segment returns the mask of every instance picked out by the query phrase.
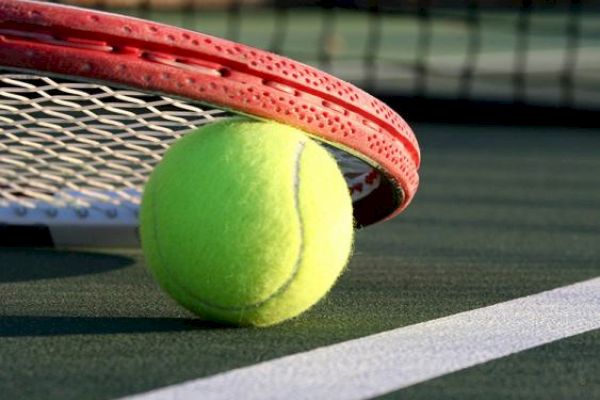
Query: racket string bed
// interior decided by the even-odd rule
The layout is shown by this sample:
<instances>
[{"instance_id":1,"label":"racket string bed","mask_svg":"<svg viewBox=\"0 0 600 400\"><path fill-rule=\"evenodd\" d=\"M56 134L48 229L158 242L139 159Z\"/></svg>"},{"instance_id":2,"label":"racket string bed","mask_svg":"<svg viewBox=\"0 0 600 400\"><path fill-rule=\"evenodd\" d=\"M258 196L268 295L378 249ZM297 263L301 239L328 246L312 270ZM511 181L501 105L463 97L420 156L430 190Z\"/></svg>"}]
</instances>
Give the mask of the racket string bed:
<instances>
[{"instance_id":1,"label":"racket string bed","mask_svg":"<svg viewBox=\"0 0 600 400\"><path fill-rule=\"evenodd\" d=\"M172 143L188 132L218 119L231 117L238 114L229 111L158 94L147 93L90 82L83 82L3 68L0 72L0 210L3 222L22 223L23 219L34 222L64 218L72 222L89 223L90 219L111 223L115 220L136 219L143 185L152 170ZM380 183L380 173L353 155L329 145L324 145L336 158L344 174L354 201L369 195Z\"/></svg>"},{"instance_id":2,"label":"racket string bed","mask_svg":"<svg viewBox=\"0 0 600 400\"><path fill-rule=\"evenodd\" d=\"M181 101L171 97L149 94L92 83L85 83L24 73L0 71L0 198L4 206L12 202L28 209L45 202L48 206L89 208L99 204L118 206L123 203L138 204L140 190L149 174L171 143L188 131L220 118L231 117L230 112Z\"/></svg>"}]
</instances>

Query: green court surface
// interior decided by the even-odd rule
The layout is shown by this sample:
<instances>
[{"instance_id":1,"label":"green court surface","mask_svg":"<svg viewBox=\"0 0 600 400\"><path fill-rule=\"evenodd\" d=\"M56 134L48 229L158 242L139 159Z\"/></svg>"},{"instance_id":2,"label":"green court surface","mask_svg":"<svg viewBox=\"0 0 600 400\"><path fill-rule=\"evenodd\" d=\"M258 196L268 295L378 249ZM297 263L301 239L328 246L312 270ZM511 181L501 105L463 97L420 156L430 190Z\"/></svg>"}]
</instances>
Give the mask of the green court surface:
<instances>
[{"instance_id":1,"label":"green court surface","mask_svg":"<svg viewBox=\"0 0 600 400\"><path fill-rule=\"evenodd\" d=\"M415 125L422 149L421 187L412 205L399 218L358 231L354 255L345 274L325 301L297 319L266 329L229 328L201 321L186 313L161 292L145 268L142 255L136 250L95 252L0 248L0 393L2 399L110 399L214 374L284 356L470 310L600 276L600 135L591 130L542 127L431 125ZM600 330L578 335L425 382L384 396L388 398L428 399L433 398L547 399L570 398L600 399Z\"/></svg>"}]
</instances>

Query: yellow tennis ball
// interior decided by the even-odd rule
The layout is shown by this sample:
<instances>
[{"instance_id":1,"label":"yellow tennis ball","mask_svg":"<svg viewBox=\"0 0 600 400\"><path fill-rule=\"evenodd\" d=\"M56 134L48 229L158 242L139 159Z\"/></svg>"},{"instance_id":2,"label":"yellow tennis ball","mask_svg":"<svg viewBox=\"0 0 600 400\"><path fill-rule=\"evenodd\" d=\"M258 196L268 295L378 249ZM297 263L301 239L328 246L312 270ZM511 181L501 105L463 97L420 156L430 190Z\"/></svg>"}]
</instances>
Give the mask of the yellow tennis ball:
<instances>
[{"instance_id":1,"label":"yellow tennis ball","mask_svg":"<svg viewBox=\"0 0 600 400\"><path fill-rule=\"evenodd\" d=\"M144 191L140 217L142 246L150 268L162 287L183 306L206 319L240 325L265 326L274 324L296 316L312 306L327 293L343 270L351 252L353 237L352 203L346 183L333 157L322 147L295 128L272 122L262 122L236 118L211 124L185 136L172 146L150 176Z\"/></svg>"}]
</instances>

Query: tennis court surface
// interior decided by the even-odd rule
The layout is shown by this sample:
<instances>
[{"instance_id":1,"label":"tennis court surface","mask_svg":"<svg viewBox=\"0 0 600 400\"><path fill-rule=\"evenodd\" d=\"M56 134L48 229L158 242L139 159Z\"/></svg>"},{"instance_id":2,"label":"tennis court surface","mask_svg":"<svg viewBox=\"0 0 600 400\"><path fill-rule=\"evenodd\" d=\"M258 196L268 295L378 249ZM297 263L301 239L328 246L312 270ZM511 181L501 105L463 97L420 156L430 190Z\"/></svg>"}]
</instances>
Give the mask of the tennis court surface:
<instances>
[{"instance_id":1,"label":"tennis court surface","mask_svg":"<svg viewBox=\"0 0 600 400\"><path fill-rule=\"evenodd\" d=\"M204 9L193 2L175 9L157 9L156 2L144 2L117 11L224 36L285 54L328 70L389 101L411 124L418 138L423 158L419 191L408 209L392 220L358 230L353 257L343 276L323 302L296 319L266 329L236 328L201 321L178 306L154 283L139 249L59 249L0 247L0 399L250 399L254 398L331 399L401 398L406 399L600 399L600 138L597 117L600 107L600 45L598 33L599 9L573 1L562 7L546 7L525 1L519 6L501 4L487 8L475 1L463 9L451 1L446 5L428 1L398 9L391 2L375 1L365 8L358 2L307 2L301 7L281 0L265 6L233 1L226 9ZM94 3L101 8L113 10L108 4Z\"/></svg>"}]
</instances>

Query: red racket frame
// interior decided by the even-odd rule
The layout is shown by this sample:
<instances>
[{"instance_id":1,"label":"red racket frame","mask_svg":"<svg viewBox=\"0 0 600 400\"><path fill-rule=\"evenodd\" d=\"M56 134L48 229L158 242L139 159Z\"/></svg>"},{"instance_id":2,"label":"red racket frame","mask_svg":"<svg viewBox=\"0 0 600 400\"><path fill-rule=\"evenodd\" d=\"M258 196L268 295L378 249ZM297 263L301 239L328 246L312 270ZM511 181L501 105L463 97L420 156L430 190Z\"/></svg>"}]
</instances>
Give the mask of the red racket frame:
<instances>
[{"instance_id":1,"label":"red racket frame","mask_svg":"<svg viewBox=\"0 0 600 400\"><path fill-rule=\"evenodd\" d=\"M264 51L204 34L128 17L62 5L20 0L1 0L0 5L0 66L19 68L106 82L150 92L157 92L198 101L250 115L293 125L321 139L356 155L379 169L390 180L376 193L355 205L358 223L364 225L395 216L410 203L418 186L420 151L412 130L398 114L377 99L348 83L301 63Z\"/></svg>"}]
</instances>

